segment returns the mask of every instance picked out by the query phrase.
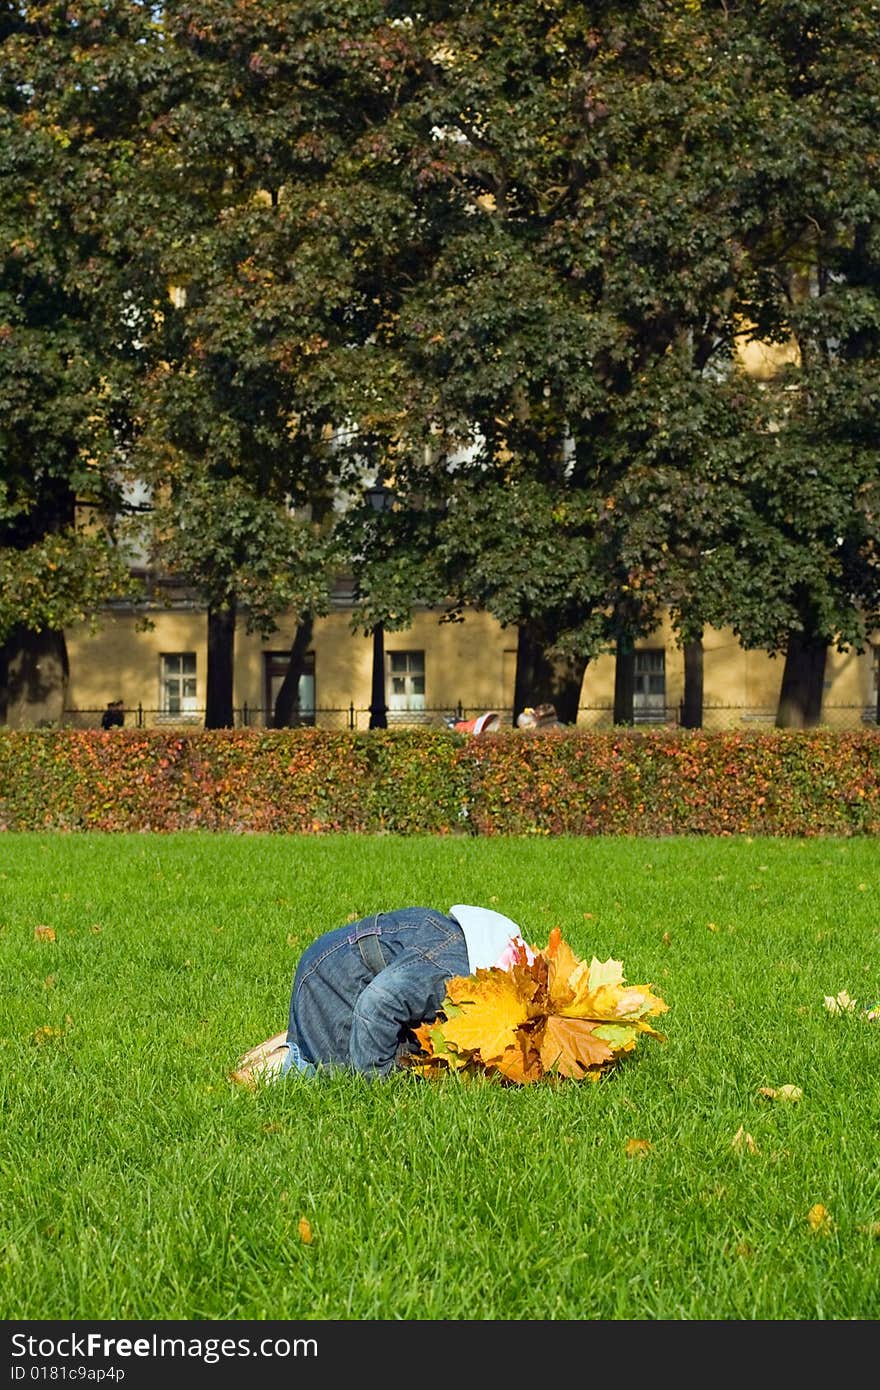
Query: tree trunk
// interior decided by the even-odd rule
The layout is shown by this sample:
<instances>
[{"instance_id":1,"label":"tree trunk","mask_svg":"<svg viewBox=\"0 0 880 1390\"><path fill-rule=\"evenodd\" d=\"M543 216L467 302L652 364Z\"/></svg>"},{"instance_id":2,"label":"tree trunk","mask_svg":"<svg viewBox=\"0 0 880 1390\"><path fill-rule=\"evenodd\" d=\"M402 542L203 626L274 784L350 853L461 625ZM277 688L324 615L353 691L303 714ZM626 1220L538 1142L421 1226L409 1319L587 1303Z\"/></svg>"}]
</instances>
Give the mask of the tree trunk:
<instances>
[{"instance_id":1,"label":"tree trunk","mask_svg":"<svg viewBox=\"0 0 880 1390\"><path fill-rule=\"evenodd\" d=\"M15 729L57 726L61 724L66 701L69 676L69 664L64 632L59 630L32 631L23 627L16 627L9 633L5 642L0 648L0 721Z\"/></svg>"},{"instance_id":2,"label":"tree trunk","mask_svg":"<svg viewBox=\"0 0 880 1390\"><path fill-rule=\"evenodd\" d=\"M300 722L299 683L303 670L305 658L312 639L314 624L313 614L305 614L300 619L290 650L289 664L276 698L272 716L272 727L277 729L297 726Z\"/></svg>"},{"instance_id":3,"label":"tree trunk","mask_svg":"<svg viewBox=\"0 0 880 1390\"><path fill-rule=\"evenodd\" d=\"M518 627L517 655L514 694L513 725L524 708L546 703L554 705L560 723L574 725L577 721L583 677L588 663L586 658L560 659L547 656L540 636L525 624Z\"/></svg>"},{"instance_id":4,"label":"tree trunk","mask_svg":"<svg viewBox=\"0 0 880 1390\"><path fill-rule=\"evenodd\" d=\"M632 725L634 721L634 694L635 654L630 642L625 637L618 640L615 664L614 704L613 719L614 725Z\"/></svg>"},{"instance_id":5,"label":"tree trunk","mask_svg":"<svg viewBox=\"0 0 880 1390\"><path fill-rule=\"evenodd\" d=\"M825 640L794 629L789 635L776 720L776 728L813 728L819 723L821 715L828 644Z\"/></svg>"},{"instance_id":6,"label":"tree trunk","mask_svg":"<svg viewBox=\"0 0 880 1390\"><path fill-rule=\"evenodd\" d=\"M681 726L690 729L698 729L702 727L703 719L703 646L700 638L684 643L684 695L681 716Z\"/></svg>"},{"instance_id":7,"label":"tree trunk","mask_svg":"<svg viewBox=\"0 0 880 1390\"><path fill-rule=\"evenodd\" d=\"M206 704L204 727L208 729L234 728L233 686L234 664L234 642L236 622L236 601L233 595L223 606L215 607L209 605L207 619L207 671Z\"/></svg>"}]
</instances>

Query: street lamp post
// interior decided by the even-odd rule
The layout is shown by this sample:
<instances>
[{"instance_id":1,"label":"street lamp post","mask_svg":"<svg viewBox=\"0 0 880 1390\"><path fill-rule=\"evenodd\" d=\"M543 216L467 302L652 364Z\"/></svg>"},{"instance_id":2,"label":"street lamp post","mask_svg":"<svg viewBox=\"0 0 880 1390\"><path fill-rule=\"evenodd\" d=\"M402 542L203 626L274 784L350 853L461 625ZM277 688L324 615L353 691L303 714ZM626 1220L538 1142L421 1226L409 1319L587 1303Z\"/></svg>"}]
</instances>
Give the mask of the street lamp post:
<instances>
[{"instance_id":1,"label":"street lamp post","mask_svg":"<svg viewBox=\"0 0 880 1390\"><path fill-rule=\"evenodd\" d=\"M373 643L371 696L368 728L388 728L385 674L384 624L380 621L374 625L372 632ZM393 498L391 491L378 480L375 485L367 491L367 498L374 511L378 514L390 508Z\"/></svg>"},{"instance_id":2,"label":"street lamp post","mask_svg":"<svg viewBox=\"0 0 880 1390\"><path fill-rule=\"evenodd\" d=\"M380 621L373 627L372 683L369 724L369 728L387 728L387 706L385 700L385 681L384 630L383 625Z\"/></svg>"}]
</instances>

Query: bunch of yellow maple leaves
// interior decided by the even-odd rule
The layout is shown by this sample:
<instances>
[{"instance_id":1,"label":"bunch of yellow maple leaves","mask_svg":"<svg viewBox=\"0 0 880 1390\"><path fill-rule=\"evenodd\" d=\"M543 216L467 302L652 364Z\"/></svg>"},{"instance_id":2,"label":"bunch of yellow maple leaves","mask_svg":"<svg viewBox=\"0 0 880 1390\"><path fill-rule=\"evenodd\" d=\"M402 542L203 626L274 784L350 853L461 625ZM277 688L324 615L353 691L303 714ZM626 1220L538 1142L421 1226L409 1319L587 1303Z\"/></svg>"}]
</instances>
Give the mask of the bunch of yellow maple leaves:
<instances>
[{"instance_id":1,"label":"bunch of yellow maple leaves","mask_svg":"<svg viewBox=\"0 0 880 1390\"><path fill-rule=\"evenodd\" d=\"M448 1070L487 1074L510 1083L527 1084L544 1079L563 1078L594 1081L635 1048L641 1034L665 1040L645 1019L667 1012L668 1006L648 985L625 986L621 961L580 960L554 927L545 950L534 952L518 946L510 969L494 967L450 980L439 1018L414 1030L421 1050L410 1055L406 1064L423 1076L436 1076Z\"/></svg>"}]
</instances>

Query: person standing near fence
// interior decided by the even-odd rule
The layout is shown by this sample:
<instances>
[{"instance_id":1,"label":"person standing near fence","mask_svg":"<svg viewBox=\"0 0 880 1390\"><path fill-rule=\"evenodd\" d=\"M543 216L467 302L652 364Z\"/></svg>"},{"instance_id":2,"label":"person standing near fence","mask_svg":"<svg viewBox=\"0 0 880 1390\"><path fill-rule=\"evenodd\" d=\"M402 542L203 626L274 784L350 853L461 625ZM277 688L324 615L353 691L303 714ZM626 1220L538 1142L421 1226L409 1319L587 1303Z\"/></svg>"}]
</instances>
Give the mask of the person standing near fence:
<instances>
[{"instance_id":1,"label":"person standing near fence","mask_svg":"<svg viewBox=\"0 0 880 1390\"><path fill-rule=\"evenodd\" d=\"M104 731L114 727L123 727L125 722L124 701L120 699L108 702L101 718L101 727Z\"/></svg>"}]
</instances>

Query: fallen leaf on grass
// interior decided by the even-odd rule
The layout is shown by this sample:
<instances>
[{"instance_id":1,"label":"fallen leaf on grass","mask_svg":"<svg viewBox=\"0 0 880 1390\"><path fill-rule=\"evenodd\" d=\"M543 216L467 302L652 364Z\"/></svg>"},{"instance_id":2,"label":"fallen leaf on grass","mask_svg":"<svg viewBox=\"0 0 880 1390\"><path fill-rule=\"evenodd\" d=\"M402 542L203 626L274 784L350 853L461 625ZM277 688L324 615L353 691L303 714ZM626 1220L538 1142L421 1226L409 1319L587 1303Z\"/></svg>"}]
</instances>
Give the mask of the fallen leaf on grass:
<instances>
[{"instance_id":1,"label":"fallen leaf on grass","mask_svg":"<svg viewBox=\"0 0 880 1390\"><path fill-rule=\"evenodd\" d=\"M301 1217L298 1224L298 1232L301 1242L305 1244L311 1244L313 1241L313 1235L310 1223L305 1217Z\"/></svg>"},{"instance_id":2,"label":"fallen leaf on grass","mask_svg":"<svg viewBox=\"0 0 880 1390\"><path fill-rule=\"evenodd\" d=\"M651 1151L653 1146L650 1142L644 1139L631 1138L626 1142L625 1149L625 1153L627 1158L638 1157L646 1157Z\"/></svg>"},{"instance_id":3,"label":"fallen leaf on grass","mask_svg":"<svg viewBox=\"0 0 880 1390\"><path fill-rule=\"evenodd\" d=\"M832 1014L837 1014L854 1011L856 1006L856 1001L849 994L846 990L842 990L835 996L824 996L824 1005L827 1011Z\"/></svg>"},{"instance_id":4,"label":"fallen leaf on grass","mask_svg":"<svg viewBox=\"0 0 880 1390\"><path fill-rule=\"evenodd\" d=\"M56 935L54 929L50 926L43 924L37 924L34 929L34 938L39 941L52 942L56 941Z\"/></svg>"},{"instance_id":5,"label":"fallen leaf on grass","mask_svg":"<svg viewBox=\"0 0 880 1390\"><path fill-rule=\"evenodd\" d=\"M803 1095L802 1088L794 1085L787 1084L777 1088L769 1087L759 1087L759 1093L768 1099L791 1103L799 1101Z\"/></svg>"},{"instance_id":6,"label":"fallen leaf on grass","mask_svg":"<svg viewBox=\"0 0 880 1390\"><path fill-rule=\"evenodd\" d=\"M741 1152L745 1151L754 1154L759 1152L757 1144L752 1135L744 1130L744 1126L741 1125L733 1137L732 1144L733 1149L737 1152Z\"/></svg>"},{"instance_id":7,"label":"fallen leaf on grass","mask_svg":"<svg viewBox=\"0 0 880 1390\"><path fill-rule=\"evenodd\" d=\"M827 1235L833 1231L833 1225L831 1216L827 1208L821 1202L812 1206L807 1214L807 1221L812 1231L817 1234Z\"/></svg>"},{"instance_id":8,"label":"fallen leaf on grass","mask_svg":"<svg viewBox=\"0 0 880 1390\"><path fill-rule=\"evenodd\" d=\"M880 1221L876 1221L865 1224L858 1225L857 1230L861 1233L880 1239Z\"/></svg>"},{"instance_id":9,"label":"fallen leaf on grass","mask_svg":"<svg viewBox=\"0 0 880 1390\"><path fill-rule=\"evenodd\" d=\"M42 1046L63 1036L63 1029L45 1025L36 1029L32 1035L32 1042L38 1046Z\"/></svg>"}]
</instances>

